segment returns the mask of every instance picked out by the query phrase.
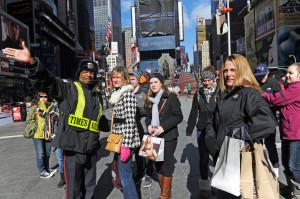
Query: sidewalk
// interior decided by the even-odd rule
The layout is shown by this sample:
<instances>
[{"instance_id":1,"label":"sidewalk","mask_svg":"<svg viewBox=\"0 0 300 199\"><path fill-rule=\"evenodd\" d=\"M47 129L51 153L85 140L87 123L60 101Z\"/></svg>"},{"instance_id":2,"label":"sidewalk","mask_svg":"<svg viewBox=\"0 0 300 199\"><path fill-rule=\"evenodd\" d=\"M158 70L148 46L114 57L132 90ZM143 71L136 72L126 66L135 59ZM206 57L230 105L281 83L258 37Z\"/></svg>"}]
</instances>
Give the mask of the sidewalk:
<instances>
[{"instance_id":1,"label":"sidewalk","mask_svg":"<svg viewBox=\"0 0 300 199\"><path fill-rule=\"evenodd\" d=\"M8 139L1 139L2 136L16 135L20 135L25 126L25 122L17 122L0 127L0 157L1 161L0 172L0 199L17 199L21 198L28 199L61 199L65 197L65 193L64 189L57 189L56 186L59 180L59 175L58 173L53 177L49 179L41 179L38 175L35 159L35 152L32 140L19 137ZM184 118L183 122L179 126L179 130L180 136L178 140L178 144L174 155L175 169L172 189L173 199L182 199L197 198L199 186L199 179L198 152L196 140L196 132L190 137L185 136L185 130L190 109L191 109L191 101L186 101L184 97L180 97ZM97 166L97 185L95 191L95 199L102 199L107 198L112 199L119 199L123 198L122 192L114 188L111 182L111 163L113 155L104 149L105 144L108 133L101 133L101 140L102 148L98 151L99 159ZM158 199L160 189L156 179L149 188L138 187L139 193L142 199ZM50 166L55 167L57 166L56 156L52 153ZM103 112L109 118L111 114L111 109L108 109ZM280 181L285 182L282 172L282 168L280 168Z\"/></svg>"}]
</instances>

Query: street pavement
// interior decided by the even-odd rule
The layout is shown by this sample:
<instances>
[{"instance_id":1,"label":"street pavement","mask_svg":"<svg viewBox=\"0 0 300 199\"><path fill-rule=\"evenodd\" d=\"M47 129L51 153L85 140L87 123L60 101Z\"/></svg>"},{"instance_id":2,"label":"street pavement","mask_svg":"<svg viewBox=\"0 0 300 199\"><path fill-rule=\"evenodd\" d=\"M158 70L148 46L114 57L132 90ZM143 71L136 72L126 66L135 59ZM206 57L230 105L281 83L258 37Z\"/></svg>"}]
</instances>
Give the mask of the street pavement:
<instances>
[{"instance_id":1,"label":"street pavement","mask_svg":"<svg viewBox=\"0 0 300 199\"><path fill-rule=\"evenodd\" d=\"M22 137L22 132L25 127L25 122L15 122L15 123L4 125L0 127L0 194L1 199L57 199L65 198L65 190L55 188L60 179L59 172L53 177L49 179L42 179L39 177L35 159L35 151L33 143L31 139L26 139ZM196 132L190 137L185 136L185 130L189 113L191 108L191 100L184 97L180 97L181 104L184 117L183 121L179 126L180 135L177 147L174 155L175 169L173 177L172 192L172 199L196 199L199 193L199 168L198 164L199 160L196 138ZM111 165L113 154L104 149L105 144L108 133L101 133L101 137L100 141L103 147L98 152L99 160L97 163L97 185L95 191L94 198L101 199L107 198L112 199L121 199L123 196L120 190L114 188L111 179ZM151 188L144 188L139 185L137 188L140 198L147 199L158 199L160 190L156 177L155 176ZM50 166L54 168L58 166L55 153L51 154ZM282 184L286 184L282 171L282 167L280 167L280 176L279 180ZM111 115L111 109L107 109L103 112L109 119ZM277 139L279 156L281 156L280 151L280 140L278 135ZM212 199L216 198L214 195Z\"/></svg>"}]
</instances>

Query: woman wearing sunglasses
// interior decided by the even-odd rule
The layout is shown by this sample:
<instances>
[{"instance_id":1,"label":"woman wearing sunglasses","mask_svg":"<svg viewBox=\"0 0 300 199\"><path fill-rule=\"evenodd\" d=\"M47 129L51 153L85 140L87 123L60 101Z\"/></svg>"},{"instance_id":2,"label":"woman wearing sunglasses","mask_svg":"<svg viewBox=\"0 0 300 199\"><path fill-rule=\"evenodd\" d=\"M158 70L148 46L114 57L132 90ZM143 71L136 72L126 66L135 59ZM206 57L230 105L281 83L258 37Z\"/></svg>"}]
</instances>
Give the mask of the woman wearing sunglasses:
<instances>
[{"instance_id":1,"label":"woman wearing sunglasses","mask_svg":"<svg viewBox=\"0 0 300 199\"><path fill-rule=\"evenodd\" d=\"M57 170L53 170L49 168L49 162L51 151L51 146L50 141L45 140L44 131L45 114L50 104L48 101L48 97L46 93L41 91L38 94L37 99L34 103L29 112L26 119L26 123L29 123L36 120L37 122L37 129L35 133L34 132L33 142L35 147L36 153L36 159L38 171L41 178L48 178L52 177Z\"/></svg>"}]
</instances>

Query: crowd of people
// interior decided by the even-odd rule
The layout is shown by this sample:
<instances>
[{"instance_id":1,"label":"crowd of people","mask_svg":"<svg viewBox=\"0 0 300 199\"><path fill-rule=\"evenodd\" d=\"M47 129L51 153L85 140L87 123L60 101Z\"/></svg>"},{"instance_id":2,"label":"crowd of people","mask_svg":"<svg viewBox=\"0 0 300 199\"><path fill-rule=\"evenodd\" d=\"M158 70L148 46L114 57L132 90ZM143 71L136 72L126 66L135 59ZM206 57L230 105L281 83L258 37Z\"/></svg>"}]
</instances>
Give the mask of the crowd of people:
<instances>
[{"instance_id":1,"label":"crowd of people","mask_svg":"<svg viewBox=\"0 0 300 199\"><path fill-rule=\"evenodd\" d=\"M247 59L243 56L235 53L226 58L218 79L214 66L209 66L201 71L201 84L194 95L186 129L186 135L191 136L196 126L199 153L200 189L200 198L210 198L211 194L217 194L219 198L241 198L211 187L211 178L209 170L209 157L216 163L220 155L220 149L226 136L232 136L235 130L242 127L247 129L249 137L245 142L250 146L254 143L265 144L268 151L270 160L277 176L280 164L275 143L275 137L277 121L276 116L279 111L279 124L282 141L282 162L288 185L282 193L291 195L296 198L300 198L300 159L297 153L300 149L299 115L300 91L300 64L295 63L288 68L283 91L278 81L268 77L269 70L265 64L258 64L253 73ZM39 174L42 178L51 178L56 171L49 167L49 159L51 146L56 148L61 178L58 187L66 186L66 198L92 198L96 184L96 166L97 152L100 148L99 132L104 130L102 107L102 93L94 82L97 71L97 64L91 60L82 60L79 64L75 78L65 80L55 76L45 68L38 58L33 58L23 41L21 49L7 48L2 51L7 57L12 58L24 63L28 77L33 80L35 88L39 91L37 100L27 116L27 122L37 121L37 127L33 140L37 156L36 160ZM111 128L113 134L122 135L122 141L119 153L115 153L113 159L118 162L123 196L127 199L138 199L138 193L136 184L143 182L143 187L150 187L155 176L153 171L155 167L160 190L159 199L167 199L172 197L172 184L175 165L173 159L180 133L178 127L183 118L178 92L174 91L174 87L166 85L166 74L150 73L146 77L135 71L128 72L126 68L117 66L111 72L112 91L105 91L113 112L113 122ZM146 151L152 149L150 143L151 137L164 138L164 161L155 161L139 156L140 146L150 157L158 155ZM55 123L54 136L46 133L49 131L46 114L52 113L49 96L57 101L57 108L55 116L51 117ZM137 168L137 174L133 175L133 157ZM142 145L144 135L148 135L146 142ZM179 82L179 74L175 74L176 83ZM192 89L187 84L187 93Z\"/></svg>"}]
</instances>

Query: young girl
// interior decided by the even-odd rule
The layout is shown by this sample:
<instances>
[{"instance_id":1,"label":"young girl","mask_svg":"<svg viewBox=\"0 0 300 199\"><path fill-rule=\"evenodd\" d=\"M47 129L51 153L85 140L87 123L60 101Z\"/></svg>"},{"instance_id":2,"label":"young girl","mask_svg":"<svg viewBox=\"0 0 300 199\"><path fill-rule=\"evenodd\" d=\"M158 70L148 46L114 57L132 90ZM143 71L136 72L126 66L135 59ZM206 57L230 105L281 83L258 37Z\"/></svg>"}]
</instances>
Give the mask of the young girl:
<instances>
[{"instance_id":1,"label":"young girl","mask_svg":"<svg viewBox=\"0 0 300 199\"><path fill-rule=\"evenodd\" d=\"M174 166L172 160L177 144L177 139L179 135L177 125L182 122L183 118L180 101L174 93L169 92L165 86L164 78L161 74L157 73L153 73L150 77L150 89L147 96L145 104L146 108L146 125L148 129L149 134L159 137L164 138L165 143L164 154L164 161L160 162L155 162L155 166L157 171L158 178L161 189L160 198L170 198L171 196L172 175Z\"/></svg>"}]
</instances>

